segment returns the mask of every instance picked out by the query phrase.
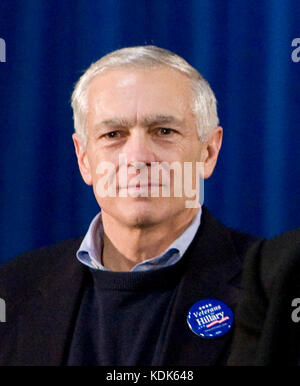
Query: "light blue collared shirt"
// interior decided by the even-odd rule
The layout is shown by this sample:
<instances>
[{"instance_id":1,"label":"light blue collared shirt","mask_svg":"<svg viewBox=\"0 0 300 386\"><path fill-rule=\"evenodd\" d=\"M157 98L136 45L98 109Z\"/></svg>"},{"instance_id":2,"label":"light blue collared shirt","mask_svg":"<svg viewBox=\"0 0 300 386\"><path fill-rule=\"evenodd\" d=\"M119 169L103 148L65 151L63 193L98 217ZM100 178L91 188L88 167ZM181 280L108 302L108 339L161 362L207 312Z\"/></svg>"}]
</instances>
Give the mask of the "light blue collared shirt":
<instances>
[{"instance_id":1,"label":"light blue collared shirt","mask_svg":"<svg viewBox=\"0 0 300 386\"><path fill-rule=\"evenodd\" d=\"M131 269L131 272L135 272L148 271L170 266L176 263L180 260L192 241L200 225L202 211L200 206L197 213L192 222L186 230L161 254L137 264ZM101 210L93 219L76 255L79 261L89 267L95 269L110 271L102 265L101 260L102 247L104 234L101 215Z\"/></svg>"}]
</instances>

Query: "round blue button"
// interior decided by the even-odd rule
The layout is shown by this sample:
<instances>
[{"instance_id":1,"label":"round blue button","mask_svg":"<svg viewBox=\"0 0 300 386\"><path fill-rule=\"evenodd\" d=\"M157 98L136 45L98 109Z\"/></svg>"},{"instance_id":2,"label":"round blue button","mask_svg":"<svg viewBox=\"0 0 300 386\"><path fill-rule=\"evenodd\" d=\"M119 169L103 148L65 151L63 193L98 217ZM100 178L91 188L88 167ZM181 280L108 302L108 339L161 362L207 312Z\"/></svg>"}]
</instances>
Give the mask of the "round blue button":
<instances>
[{"instance_id":1,"label":"round blue button","mask_svg":"<svg viewBox=\"0 0 300 386\"><path fill-rule=\"evenodd\" d=\"M230 308L226 304L219 300L215 299L205 299L195 303L189 310L187 318L187 322L191 330L196 334L201 337L206 338L212 338L221 336L227 333L231 328L233 324L233 314Z\"/></svg>"}]
</instances>

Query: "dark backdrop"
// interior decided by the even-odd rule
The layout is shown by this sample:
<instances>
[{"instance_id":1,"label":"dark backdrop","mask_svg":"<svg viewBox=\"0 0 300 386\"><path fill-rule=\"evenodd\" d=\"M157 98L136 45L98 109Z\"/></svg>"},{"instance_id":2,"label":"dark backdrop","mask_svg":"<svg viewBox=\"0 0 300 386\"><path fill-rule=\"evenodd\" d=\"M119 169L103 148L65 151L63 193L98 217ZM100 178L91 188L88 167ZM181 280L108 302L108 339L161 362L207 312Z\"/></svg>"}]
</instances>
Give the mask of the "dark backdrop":
<instances>
[{"instance_id":1,"label":"dark backdrop","mask_svg":"<svg viewBox=\"0 0 300 386\"><path fill-rule=\"evenodd\" d=\"M85 186L79 173L71 139L73 129L72 114L69 101L74 83L89 64L108 52L126 46L153 44L172 50L185 58L207 78L216 94L221 125L224 129L224 141L217 167L213 176L205 185L205 204L227 225L262 236L269 237L300 225L300 115L299 110L300 64L291 60L291 41L300 35L300 0L215 1L211 0L63 0L0 0L0 37L6 41L6 63L0 63L0 145L0 184L0 227L1 231L0 250L0 261L5 261L26 250L84 234L91 220L98 210L91 188Z\"/></svg>"}]
</instances>

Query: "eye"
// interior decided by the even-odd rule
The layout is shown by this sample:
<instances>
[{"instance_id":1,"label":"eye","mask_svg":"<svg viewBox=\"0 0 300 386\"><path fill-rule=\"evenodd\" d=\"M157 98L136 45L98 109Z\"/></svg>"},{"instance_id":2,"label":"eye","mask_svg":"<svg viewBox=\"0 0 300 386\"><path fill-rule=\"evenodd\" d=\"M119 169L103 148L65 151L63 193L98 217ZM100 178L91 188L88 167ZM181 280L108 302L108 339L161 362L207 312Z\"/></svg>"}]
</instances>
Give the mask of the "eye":
<instances>
[{"instance_id":1,"label":"eye","mask_svg":"<svg viewBox=\"0 0 300 386\"><path fill-rule=\"evenodd\" d=\"M158 134L162 136L168 136L172 134L173 133L175 133L175 130L168 128L158 128Z\"/></svg>"},{"instance_id":2,"label":"eye","mask_svg":"<svg viewBox=\"0 0 300 386\"><path fill-rule=\"evenodd\" d=\"M115 130L116 131L112 131L104 134L102 137L109 139L111 139L120 138L121 134L119 131Z\"/></svg>"}]
</instances>

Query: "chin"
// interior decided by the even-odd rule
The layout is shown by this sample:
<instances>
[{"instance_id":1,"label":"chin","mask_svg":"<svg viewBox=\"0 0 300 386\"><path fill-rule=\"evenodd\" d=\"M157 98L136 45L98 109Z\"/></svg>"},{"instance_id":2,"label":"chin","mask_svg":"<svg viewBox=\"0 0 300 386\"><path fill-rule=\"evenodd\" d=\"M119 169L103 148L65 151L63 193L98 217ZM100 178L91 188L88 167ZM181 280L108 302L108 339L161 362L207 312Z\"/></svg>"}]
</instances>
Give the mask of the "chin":
<instances>
[{"instance_id":1,"label":"chin","mask_svg":"<svg viewBox=\"0 0 300 386\"><path fill-rule=\"evenodd\" d=\"M164 221L163 211L157 207L157 205L152 204L148 201L142 200L136 200L129 205L126 205L122 211L122 216L128 225L134 227L145 227L152 226L161 222Z\"/></svg>"},{"instance_id":2,"label":"chin","mask_svg":"<svg viewBox=\"0 0 300 386\"><path fill-rule=\"evenodd\" d=\"M108 215L125 224L130 227L147 227L155 225L161 223L171 216L170 215L167 210L168 206L164 206L164 204L152 199L146 198L126 198L112 201L109 203L102 203L102 205L99 204L103 211L107 213Z\"/></svg>"}]
</instances>

